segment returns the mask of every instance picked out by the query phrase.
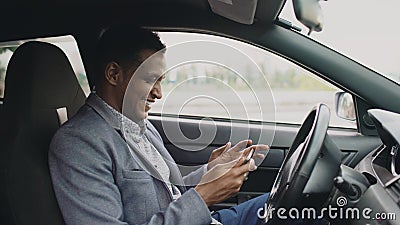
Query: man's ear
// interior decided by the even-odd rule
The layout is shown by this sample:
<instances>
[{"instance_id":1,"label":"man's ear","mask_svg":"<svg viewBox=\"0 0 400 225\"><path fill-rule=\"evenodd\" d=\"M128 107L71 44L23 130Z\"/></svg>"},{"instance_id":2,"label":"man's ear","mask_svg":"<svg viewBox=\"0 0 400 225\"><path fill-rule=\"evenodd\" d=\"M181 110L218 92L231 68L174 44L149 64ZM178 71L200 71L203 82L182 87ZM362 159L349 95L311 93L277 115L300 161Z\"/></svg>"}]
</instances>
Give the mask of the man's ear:
<instances>
[{"instance_id":1,"label":"man's ear","mask_svg":"<svg viewBox=\"0 0 400 225\"><path fill-rule=\"evenodd\" d=\"M105 69L105 78L107 82L113 86L116 86L118 83L122 78L122 70L121 66L117 63L113 61L113 62L108 63Z\"/></svg>"}]
</instances>

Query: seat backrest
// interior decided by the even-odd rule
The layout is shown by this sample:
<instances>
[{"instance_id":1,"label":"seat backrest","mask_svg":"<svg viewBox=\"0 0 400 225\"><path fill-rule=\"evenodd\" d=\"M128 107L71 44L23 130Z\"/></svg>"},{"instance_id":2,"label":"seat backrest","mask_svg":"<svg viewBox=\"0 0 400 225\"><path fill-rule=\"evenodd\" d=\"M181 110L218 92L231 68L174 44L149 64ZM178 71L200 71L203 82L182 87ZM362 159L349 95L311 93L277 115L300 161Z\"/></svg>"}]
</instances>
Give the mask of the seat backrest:
<instances>
[{"instance_id":1,"label":"seat backrest","mask_svg":"<svg viewBox=\"0 0 400 225\"><path fill-rule=\"evenodd\" d=\"M53 190L48 166L48 148L53 135L67 116L71 117L83 105L86 98L79 84L67 57L62 50L52 44L34 41L22 44L14 53L8 64L6 75L4 100L0 120L0 164L0 177L1 181L0 196L0 224L15 225L60 225L64 224Z\"/></svg>"}]
</instances>

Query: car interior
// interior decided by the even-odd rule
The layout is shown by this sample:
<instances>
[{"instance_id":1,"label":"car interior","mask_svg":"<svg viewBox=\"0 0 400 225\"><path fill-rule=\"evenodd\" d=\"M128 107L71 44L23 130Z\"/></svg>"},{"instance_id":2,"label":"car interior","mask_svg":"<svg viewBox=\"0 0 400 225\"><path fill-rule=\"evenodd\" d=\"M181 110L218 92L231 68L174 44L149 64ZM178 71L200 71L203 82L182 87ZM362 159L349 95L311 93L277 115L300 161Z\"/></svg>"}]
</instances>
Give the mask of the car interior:
<instances>
[{"instance_id":1,"label":"car interior","mask_svg":"<svg viewBox=\"0 0 400 225\"><path fill-rule=\"evenodd\" d=\"M245 138L253 139L253 143L268 144L270 149L265 159L248 178L237 195L210 207L210 211L231 207L267 192L271 193L266 205L268 209L284 207L311 208L319 209L333 206L348 209L370 209L369 214L400 215L400 156L397 152L400 143L399 122L400 105L395 103L400 97L399 85L351 59L297 32L297 28L279 19L279 14L287 1L283 0L234 1L224 0L202 0L92 1L58 0L27 1L18 0L4 3L4 9L0 15L4 22L0 34L0 47L18 46L8 62L5 74L4 91L0 106L0 179L0 225L63 225L64 221L60 212L51 182L47 160L48 147L54 132L78 111L87 96L71 64L74 59L66 55L60 48L46 42L44 38L71 35L76 42L90 88L93 88L93 65L95 56L96 40L103 30L116 24L138 25L157 32L178 32L204 34L227 38L245 43L289 61L341 90L336 96L334 109L321 102L309 108L302 123L289 123L212 117L213 123L205 121L206 116L180 115L150 113L149 119L161 134L166 147L178 164L188 166L196 166L206 163L212 150L230 141L235 143ZM332 126L329 121L340 109L340 101L347 96L351 96L355 113L355 128ZM400 224L400 220L393 218L362 217L361 212L358 218L324 218L331 224ZM268 211L265 222L271 224L283 224L274 211ZM214 132L211 143L198 140L201 132ZM186 139L181 139L167 128L174 128L176 123ZM205 147L199 151L186 151L200 145ZM311 31L317 31L320 27L307 24ZM346 203L338 202L344 196ZM243 135L232 136L233 132Z\"/></svg>"}]
</instances>

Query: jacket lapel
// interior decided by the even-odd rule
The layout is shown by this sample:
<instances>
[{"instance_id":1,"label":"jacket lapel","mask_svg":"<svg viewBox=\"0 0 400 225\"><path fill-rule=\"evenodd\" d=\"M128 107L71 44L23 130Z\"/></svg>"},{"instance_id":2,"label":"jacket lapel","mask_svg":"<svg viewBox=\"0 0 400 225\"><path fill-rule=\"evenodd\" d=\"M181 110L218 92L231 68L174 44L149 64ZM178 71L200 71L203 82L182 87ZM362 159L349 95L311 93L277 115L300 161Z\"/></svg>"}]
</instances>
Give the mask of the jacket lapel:
<instances>
[{"instance_id":1,"label":"jacket lapel","mask_svg":"<svg viewBox=\"0 0 400 225\"><path fill-rule=\"evenodd\" d=\"M131 149L131 154L133 158L138 164L142 168L150 174L155 174L158 180L162 181L161 176L153 165L139 150L139 146L133 144L129 144L122 133L121 129L122 125L122 121L115 117L111 111L105 104L102 99L93 93L89 95L85 103L92 108L108 123L115 129L124 140ZM146 134L145 134L148 139L159 152L166 162L170 170L170 182L178 187L182 193L187 190L184 187L184 183L180 172L175 162L164 146L161 138L153 125L148 121L146 121L147 127Z\"/></svg>"},{"instance_id":2,"label":"jacket lapel","mask_svg":"<svg viewBox=\"0 0 400 225\"><path fill-rule=\"evenodd\" d=\"M186 190L182 176L180 171L176 163L165 147L163 143L162 139L155 127L149 122L151 121L146 121L147 128L146 135L146 136L153 145L159 152L161 155L165 160L170 170L170 182L178 187L182 193L186 191Z\"/></svg>"}]
</instances>

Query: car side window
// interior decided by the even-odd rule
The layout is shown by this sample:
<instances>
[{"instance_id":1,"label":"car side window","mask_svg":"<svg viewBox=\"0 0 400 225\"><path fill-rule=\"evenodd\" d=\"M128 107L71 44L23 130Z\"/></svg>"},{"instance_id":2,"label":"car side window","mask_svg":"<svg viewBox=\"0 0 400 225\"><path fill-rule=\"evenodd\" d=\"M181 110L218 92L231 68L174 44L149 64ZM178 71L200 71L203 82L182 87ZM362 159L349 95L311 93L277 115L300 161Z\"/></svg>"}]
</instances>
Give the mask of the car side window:
<instances>
[{"instance_id":1,"label":"car side window","mask_svg":"<svg viewBox=\"0 0 400 225\"><path fill-rule=\"evenodd\" d=\"M79 82L85 94L87 95L90 93L90 89L87 78L85 70L81 59L78 47L75 40L70 34L66 36L42 38L27 40L22 40L6 42L0 43L0 103L4 97L4 92L6 87L5 82L6 71L8 63L13 53L17 48L19 46L25 42L34 40L46 42L51 43L57 46L64 51L69 60Z\"/></svg>"},{"instance_id":2,"label":"car side window","mask_svg":"<svg viewBox=\"0 0 400 225\"><path fill-rule=\"evenodd\" d=\"M325 103L331 110L331 121L330 126L352 128L356 128L356 123L342 119L336 116L334 103L336 94L340 89L323 80L314 74L287 60L275 54L249 44L227 38L210 35L178 32L159 32L160 37L167 47L166 54L167 67L166 78L163 82L163 98L153 105L151 112L174 116L179 115L209 117L284 123L291 124L301 124L310 110L319 103Z\"/></svg>"}]
</instances>

